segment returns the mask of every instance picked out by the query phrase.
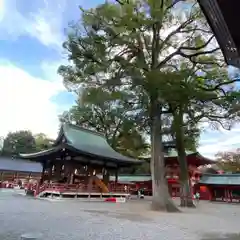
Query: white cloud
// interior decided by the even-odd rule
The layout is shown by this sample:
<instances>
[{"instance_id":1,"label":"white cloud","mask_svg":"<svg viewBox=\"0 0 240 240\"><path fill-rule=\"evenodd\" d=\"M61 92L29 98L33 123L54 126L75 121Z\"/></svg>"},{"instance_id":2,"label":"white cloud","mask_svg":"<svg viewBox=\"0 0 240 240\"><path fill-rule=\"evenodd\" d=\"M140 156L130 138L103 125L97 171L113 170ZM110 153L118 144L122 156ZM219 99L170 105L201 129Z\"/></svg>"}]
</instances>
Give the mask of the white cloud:
<instances>
[{"instance_id":1,"label":"white cloud","mask_svg":"<svg viewBox=\"0 0 240 240\"><path fill-rule=\"evenodd\" d=\"M57 74L58 69L60 65L64 65L68 64L68 61L64 59L62 59L60 60L55 62L47 61L42 62L40 67L43 71L44 75L44 78L56 81L62 81L62 80L61 76Z\"/></svg>"},{"instance_id":2,"label":"white cloud","mask_svg":"<svg viewBox=\"0 0 240 240\"><path fill-rule=\"evenodd\" d=\"M237 148L240 148L240 137L239 139L240 126L238 123L233 129L229 131L221 129L218 131L214 131L208 130L208 132L207 133L203 133L200 140L200 145L199 149L198 149L201 154L207 157L214 158L215 154L222 151L226 151L233 150Z\"/></svg>"},{"instance_id":3,"label":"white cloud","mask_svg":"<svg viewBox=\"0 0 240 240\"><path fill-rule=\"evenodd\" d=\"M7 62L0 62L0 74L1 78L0 85L0 105L1 113L0 136L6 135L9 131L13 131L25 129L30 130L34 133L44 132L51 137L55 137L59 126L58 117L59 111L61 111L58 106L51 101L51 97L64 90L61 82L56 79L51 79L51 81L33 77L23 70Z\"/></svg>"},{"instance_id":4,"label":"white cloud","mask_svg":"<svg viewBox=\"0 0 240 240\"><path fill-rule=\"evenodd\" d=\"M2 113L1 117L0 136L4 136L10 131L26 129L30 130L34 133L43 132L52 137L55 137L59 126L58 114L62 112L66 106L59 106L51 101L52 97L64 90L61 78L57 73L57 69L59 65L65 63L64 59L57 62L44 62L39 66L43 71L44 74L43 79L34 77L22 69L19 68L10 62L0 59L0 73L1 77L0 86L0 108ZM64 28L64 21L67 22L65 9L67 0L51 0L37 1L32 5L34 9L28 10L24 12L20 12L19 8L19 1L15 0L0 0L0 40L5 39L9 41L16 40L21 36L30 36L38 40L47 47L52 47L59 50L64 38L63 34Z\"/></svg>"},{"instance_id":5,"label":"white cloud","mask_svg":"<svg viewBox=\"0 0 240 240\"><path fill-rule=\"evenodd\" d=\"M21 13L17 7L17 0L0 0L0 39L6 38L9 39L15 39L23 35L28 35L37 39L43 44L47 46L51 46L56 48L60 47L64 39L63 32L64 28L63 20L65 22L64 13L66 6L66 0L60 0L42 1L43 7L39 7L38 4L35 4L35 11L30 13L30 12Z\"/></svg>"}]
</instances>

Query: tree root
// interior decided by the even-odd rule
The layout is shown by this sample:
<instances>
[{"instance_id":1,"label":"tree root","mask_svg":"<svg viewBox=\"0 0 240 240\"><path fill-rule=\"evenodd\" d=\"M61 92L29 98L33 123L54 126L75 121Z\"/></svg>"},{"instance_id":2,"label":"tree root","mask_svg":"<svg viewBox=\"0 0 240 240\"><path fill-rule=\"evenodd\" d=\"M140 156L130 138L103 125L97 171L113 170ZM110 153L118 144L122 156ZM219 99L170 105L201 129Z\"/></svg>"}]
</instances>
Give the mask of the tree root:
<instances>
[{"instance_id":1,"label":"tree root","mask_svg":"<svg viewBox=\"0 0 240 240\"><path fill-rule=\"evenodd\" d=\"M153 199L151 206L151 209L154 211L172 212L181 212L179 208L175 205L173 201L167 201L167 203L164 202L164 203L158 201L154 201Z\"/></svg>"}]
</instances>

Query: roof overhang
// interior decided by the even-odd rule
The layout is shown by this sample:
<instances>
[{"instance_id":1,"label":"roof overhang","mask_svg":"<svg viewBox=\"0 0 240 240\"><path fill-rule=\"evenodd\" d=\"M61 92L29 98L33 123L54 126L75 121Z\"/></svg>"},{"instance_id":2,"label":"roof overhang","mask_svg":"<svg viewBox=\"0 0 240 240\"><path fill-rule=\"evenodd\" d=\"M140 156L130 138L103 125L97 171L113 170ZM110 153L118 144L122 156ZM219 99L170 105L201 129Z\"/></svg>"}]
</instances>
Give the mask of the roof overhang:
<instances>
[{"instance_id":1,"label":"roof overhang","mask_svg":"<svg viewBox=\"0 0 240 240\"><path fill-rule=\"evenodd\" d=\"M214 161L204 157L199 152L196 152L188 154L187 153L186 157L188 165L196 165L197 167L203 165L211 164L215 163ZM178 164L178 156L168 156L170 157L165 157L165 164Z\"/></svg>"},{"instance_id":2,"label":"roof overhang","mask_svg":"<svg viewBox=\"0 0 240 240\"><path fill-rule=\"evenodd\" d=\"M24 154L19 154L19 158L26 159L34 161L38 161L40 162L44 160L48 160L59 152L64 150L68 150L76 153L77 156L77 154L88 157L89 159L83 162L85 162L91 164L101 165L105 165L111 167L129 167L130 165L134 166L135 165L140 165L145 161L138 160L134 160L126 158L125 162L122 160L118 160L106 157L100 157L100 156L96 154L90 153L77 149L73 146L71 144L65 143L49 149L47 150L42 151L34 153ZM102 161L100 160L96 160L97 159L102 159ZM106 163L106 159L108 163L110 164ZM90 160L92 159L96 159L94 160Z\"/></svg>"},{"instance_id":3,"label":"roof overhang","mask_svg":"<svg viewBox=\"0 0 240 240\"><path fill-rule=\"evenodd\" d=\"M126 160L117 160L113 158L108 157L100 156L99 155L77 149L73 146L69 144L66 144L66 148L70 150L80 154L80 155L84 155L93 158L97 159L102 159L103 161L103 165L105 164L104 161L105 160L106 162L106 160L110 162L114 163L119 167L126 167L138 165L140 165L145 162L141 160L137 160L129 158L126 157Z\"/></svg>"},{"instance_id":4,"label":"roof overhang","mask_svg":"<svg viewBox=\"0 0 240 240\"><path fill-rule=\"evenodd\" d=\"M200 185L231 185L240 186L240 174L203 174L199 182Z\"/></svg>"},{"instance_id":5,"label":"roof overhang","mask_svg":"<svg viewBox=\"0 0 240 240\"><path fill-rule=\"evenodd\" d=\"M239 17L240 1L234 0L197 0L216 38L223 53L225 60L228 65L231 65L240 68L240 34L237 22L237 20Z\"/></svg>"},{"instance_id":6,"label":"roof overhang","mask_svg":"<svg viewBox=\"0 0 240 240\"><path fill-rule=\"evenodd\" d=\"M19 156L18 157L22 159L35 160L40 159L40 158L54 154L60 151L60 150L64 147L60 145L55 147L54 147L47 150L42 151L34 153L24 154L19 154Z\"/></svg>"}]
</instances>

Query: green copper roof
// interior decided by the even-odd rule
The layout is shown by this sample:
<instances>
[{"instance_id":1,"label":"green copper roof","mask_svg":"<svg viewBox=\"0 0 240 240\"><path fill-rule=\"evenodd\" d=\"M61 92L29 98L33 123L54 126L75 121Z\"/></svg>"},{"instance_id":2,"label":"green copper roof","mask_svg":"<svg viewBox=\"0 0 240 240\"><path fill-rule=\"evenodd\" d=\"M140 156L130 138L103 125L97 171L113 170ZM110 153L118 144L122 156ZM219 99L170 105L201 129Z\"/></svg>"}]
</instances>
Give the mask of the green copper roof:
<instances>
[{"instance_id":1,"label":"green copper roof","mask_svg":"<svg viewBox=\"0 0 240 240\"><path fill-rule=\"evenodd\" d=\"M240 174L204 174L199 182L200 184L213 185L240 185Z\"/></svg>"},{"instance_id":2,"label":"green copper roof","mask_svg":"<svg viewBox=\"0 0 240 240\"><path fill-rule=\"evenodd\" d=\"M100 134L71 124L66 123L62 125L62 126L58 137L54 145L51 149L31 154L20 154L20 157L25 158L34 158L45 157L55 153L64 148L73 151L78 152L79 155L88 155L94 158L100 158L104 160L111 161L121 165L138 164L143 163L139 160L136 160L122 155L111 148L104 136Z\"/></svg>"},{"instance_id":3,"label":"green copper roof","mask_svg":"<svg viewBox=\"0 0 240 240\"><path fill-rule=\"evenodd\" d=\"M98 133L88 130L84 129L80 127L69 124L64 124L63 127L63 133L66 139L68 145L69 145L82 152L88 153L95 156L98 156L109 159L113 159L131 163L140 163L140 161L127 157L124 156L117 152L113 149L111 147L107 142L107 141L104 136Z\"/></svg>"}]
</instances>

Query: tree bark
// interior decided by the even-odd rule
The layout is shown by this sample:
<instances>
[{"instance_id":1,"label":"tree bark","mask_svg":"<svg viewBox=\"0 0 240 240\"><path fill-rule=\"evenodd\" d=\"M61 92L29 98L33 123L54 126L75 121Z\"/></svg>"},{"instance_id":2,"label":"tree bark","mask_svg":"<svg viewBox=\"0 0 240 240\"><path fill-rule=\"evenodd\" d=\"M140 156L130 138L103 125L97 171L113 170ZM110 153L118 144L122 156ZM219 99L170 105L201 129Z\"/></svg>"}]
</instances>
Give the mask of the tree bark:
<instances>
[{"instance_id":1,"label":"tree bark","mask_svg":"<svg viewBox=\"0 0 240 240\"><path fill-rule=\"evenodd\" d=\"M151 149L152 153L151 162L152 186L153 195L151 208L156 211L179 212L179 210L173 201L169 193L168 185L166 180L165 173L165 166L163 149L162 142L162 138L160 134L161 127L161 123L160 104L156 101L151 103L151 125L152 123L151 130Z\"/></svg>"},{"instance_id":2,"label":"tree bark","mask_svg":"<svg viewBox=\"0 0 240 240\"><path fill-rule=\"evenodd\" d=\"M191 191L189 178L187 161L186 156L184 141L183 122L183 115L181 111L179 111L177 115L174 116L174 121L176 136L176 146L178 154L178 158L180 169L180 189L181 187L180 194L180 201L181 199L180 206L183 207L195 207L195 206L192 199L192 193Z\"/></svg>"}]
</instances>

